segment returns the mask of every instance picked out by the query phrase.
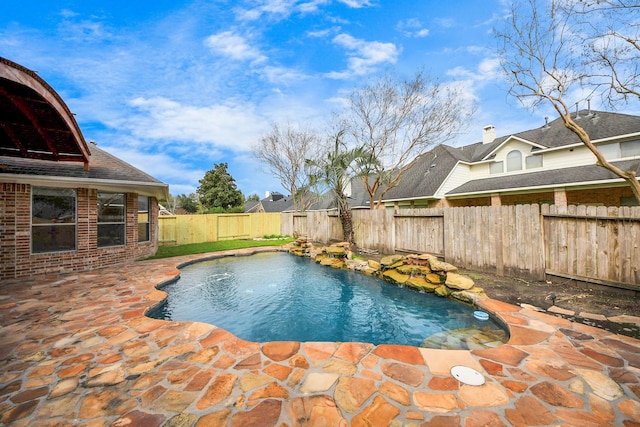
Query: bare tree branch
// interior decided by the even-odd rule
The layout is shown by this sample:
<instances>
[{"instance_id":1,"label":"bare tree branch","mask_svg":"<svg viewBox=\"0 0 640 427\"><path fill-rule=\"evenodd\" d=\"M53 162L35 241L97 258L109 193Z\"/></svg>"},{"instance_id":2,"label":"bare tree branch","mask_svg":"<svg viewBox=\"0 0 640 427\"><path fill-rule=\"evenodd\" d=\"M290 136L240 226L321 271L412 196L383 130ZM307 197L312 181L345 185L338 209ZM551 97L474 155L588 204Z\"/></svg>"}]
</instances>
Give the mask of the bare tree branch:
<instances>
[{"instance_id":1,"label":"bare tree branch","mask_svg":"<svg viewBox=\"0 0 640 427\"><path fill-rule=\"evenodd\" d=\"M500 43L499 52L503 69L511 83L510 94L532 109L543 103L548 103L554 108L567 128L579 137L580 141L596 156L597 164L606 168L629 183L636 198L640 203L640 185L633 170L624 171L609 162L593 143L587 132L573 120L567 102L569 91L573 89L587 89L588 97L599 93L612 107L621 101L626 102L630 94L638 96L639 70L638 29L640 25L640 5L622 0L577 1L573 0L524 0L513 4L509 24L502 30L497 30L496 34Z\"/></svg>"},{"instance_id":2,"label":"bare tree branch","mask_svg":"<svg viewBox=\"0 0 640 427\"><path fill-rule=\"evenodd\" d=\"M271 130L262 137L253 151L254 157L263 163L273 175L278 178L282 186L289 190L294 202L294 211L304 210L309 207L311 201L308 193L309 187L309 175L306 170L306 159L316 158L321 146L319 136L312 130L293 126L288 123L282 127L274 123Z\"/></svg>"},{"instance_id":3,"label":"bare tree branch","mask_svg":"<svg viewBox=\"0 0 640 427\"><path fill-rule=\"evenodd\" d=\"M431 146L452 140L466 124L474 111L474 107L464 105L461 95L453 89L430 79L423 72L419 72L410 80L402 80L388 74L352 91L348 98L348 106L343 116L344 127L351 138L353 146L362 147L374 161L360 163L358 172L369 195L371 209L376 206L381 206L384 195L400 182L406 165L414 158L428 150Z\"/></svg>"}]
</instances>

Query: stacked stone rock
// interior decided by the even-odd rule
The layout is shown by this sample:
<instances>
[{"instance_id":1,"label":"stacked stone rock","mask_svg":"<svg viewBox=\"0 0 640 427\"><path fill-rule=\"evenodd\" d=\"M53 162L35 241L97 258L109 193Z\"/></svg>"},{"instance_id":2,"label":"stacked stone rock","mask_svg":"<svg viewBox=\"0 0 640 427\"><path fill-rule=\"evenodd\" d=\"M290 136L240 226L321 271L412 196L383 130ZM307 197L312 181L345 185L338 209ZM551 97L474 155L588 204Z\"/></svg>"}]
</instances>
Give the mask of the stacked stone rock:
<instances>
[{"instance_id":1,"label":"stacked stone rock","mask_svg":"<svg viewBox=\"0 0 640 427\"><path fill-rule=\"evenodd\" d=\"M384 257L379 261L354 259L348 243L344 242L322 247L316 247L305 239L299 239L291 245L289 252L295 255L308 257L323 265L335 268L352 270L380 278L397 285L409 287L423 292L434 293L439 296L452 298L467 303L475 305L478 301L488 298L483 289L476 286L473 280L466 276L459 274L456 266L439 260L436 256L429 254L393 255Z\"/></svg>"}]
</instances>

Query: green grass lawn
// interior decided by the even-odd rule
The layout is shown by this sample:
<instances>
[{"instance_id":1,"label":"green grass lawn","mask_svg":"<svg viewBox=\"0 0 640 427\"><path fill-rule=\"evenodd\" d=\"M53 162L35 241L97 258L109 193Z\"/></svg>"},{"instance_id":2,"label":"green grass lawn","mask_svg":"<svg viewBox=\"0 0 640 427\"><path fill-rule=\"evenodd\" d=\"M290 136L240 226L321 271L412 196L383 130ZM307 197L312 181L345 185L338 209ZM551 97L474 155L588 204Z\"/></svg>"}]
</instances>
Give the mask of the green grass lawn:
<instances>
[{"instance_id":1,"label":"green grass lawn","mask_svg":"<svg viewBox=\"0 0 640 427\"><path fill-rule=\"evenodd\" d=\"M289 243L296 240L285 236L276 240L232 240L173 246L163 246L159 247L157 253L153 256L145 259L155 259L202 253L240 249L255 247L270 246L278 246Z\"/></svg>"}]
</instances>

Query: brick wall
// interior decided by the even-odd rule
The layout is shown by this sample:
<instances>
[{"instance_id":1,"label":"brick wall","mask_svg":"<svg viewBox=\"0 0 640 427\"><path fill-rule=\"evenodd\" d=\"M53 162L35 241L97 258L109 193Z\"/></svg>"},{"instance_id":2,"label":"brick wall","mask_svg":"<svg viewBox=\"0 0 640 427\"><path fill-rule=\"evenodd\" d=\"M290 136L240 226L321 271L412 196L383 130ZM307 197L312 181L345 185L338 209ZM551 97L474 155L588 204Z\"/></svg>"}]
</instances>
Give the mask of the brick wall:
<instances>
[{"instance_id":1,"label":"brick wall","mask_svg":"<svg viewBox=\"0 0 640 427\"><path fill-rule=\"evenodd\" d=\"M620 206L621 199L624 197L633 197L633 193L629 185L622 187L605 188L597 189L575 190L567 190L567 203L570 205L578 205L582 204L589 205Z\"/></svg>"},{"instance_id":2,"label":"brick wall","mask_svg":"<svg viewBox=\"0 0 640 427\"><path fill-rule=\"evenodd\" d=\"M137 193L126 193L126 245L122 246L101 248L97 248L97 190L83 188L77 189L77 247L75 251L71 251L31 254L31 186L23 184L0 183L0 280L5 280L35 275L65 273L77 271L85 271L146 257L154 254L157 249L158 215L158 201L151 197L150 209L151 221L151 236L148 242L138 242Z\"/></svg>"}]
</instances>

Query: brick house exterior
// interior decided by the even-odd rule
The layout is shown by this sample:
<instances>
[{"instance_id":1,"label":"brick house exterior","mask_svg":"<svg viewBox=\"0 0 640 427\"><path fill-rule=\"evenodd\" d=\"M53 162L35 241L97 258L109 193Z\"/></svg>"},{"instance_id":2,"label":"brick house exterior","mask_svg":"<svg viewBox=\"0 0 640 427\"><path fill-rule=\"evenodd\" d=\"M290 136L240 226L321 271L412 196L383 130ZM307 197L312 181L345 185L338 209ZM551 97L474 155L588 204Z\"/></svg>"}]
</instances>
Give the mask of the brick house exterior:
<instances>
[{"instance_id":1,"label":"brick house exterior","mask_svg":"<svg viewBox=\"0 0 640 427\"><path fill-rule=\"evenodd\" d=\"M159 200L168 196L168 186L92 144L86 143L72 114L57 93L35 73L4 58L0 58L0 281L38 275L85 271L129 261L153 255L157 249Z\"/></svg>"}]
</instances>

